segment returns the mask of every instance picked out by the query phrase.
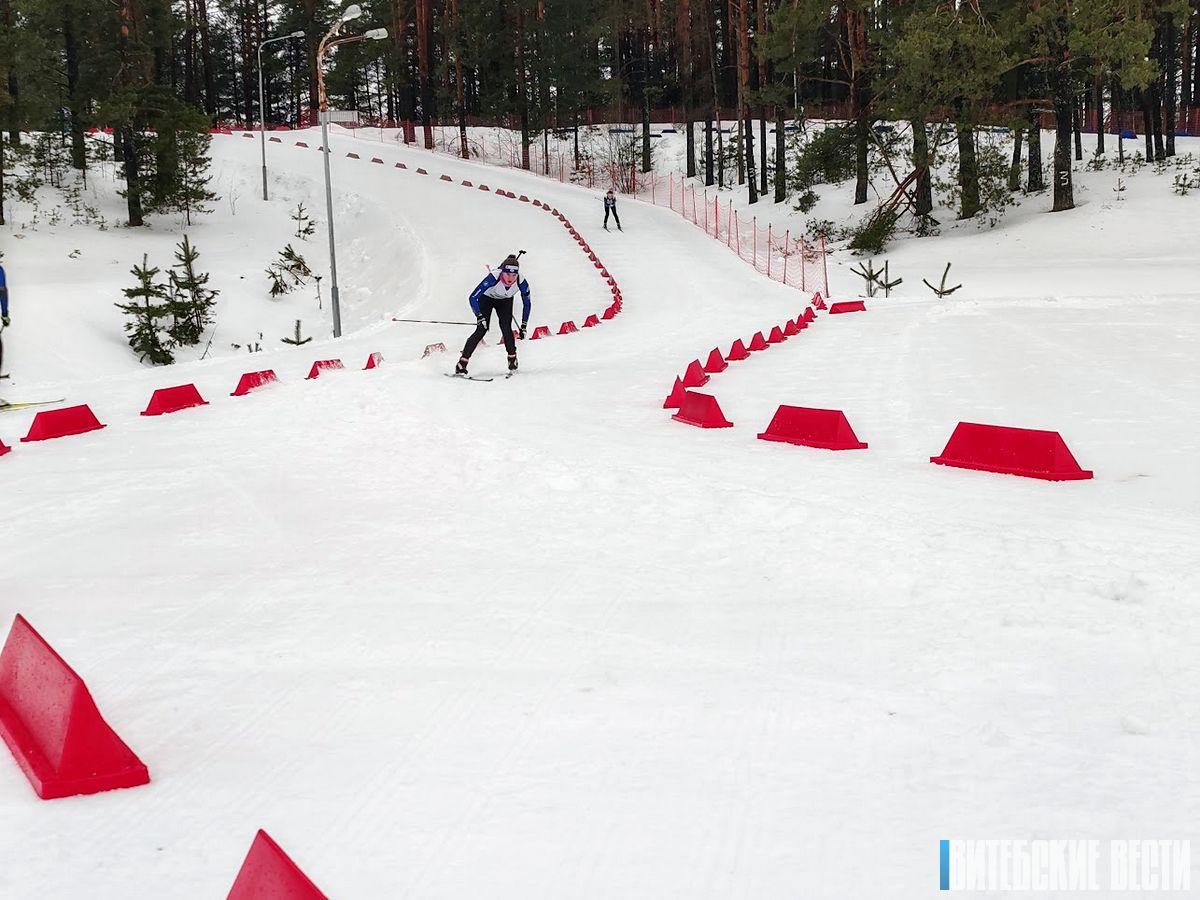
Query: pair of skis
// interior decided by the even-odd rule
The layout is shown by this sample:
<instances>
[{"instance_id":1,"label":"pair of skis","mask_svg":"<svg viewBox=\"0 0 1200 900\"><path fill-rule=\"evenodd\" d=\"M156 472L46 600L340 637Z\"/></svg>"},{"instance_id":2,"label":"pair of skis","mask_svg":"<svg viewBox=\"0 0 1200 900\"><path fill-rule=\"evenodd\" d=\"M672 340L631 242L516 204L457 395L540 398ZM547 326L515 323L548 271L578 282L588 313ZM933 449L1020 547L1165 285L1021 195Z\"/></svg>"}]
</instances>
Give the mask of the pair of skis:
<instances>
[{"instance_id":1,"label":"pair of skis","mask_svg":"<svg viewBox=\"0 0 1200 900\"><path fill-rule=\"evenodd\" d=\"M56 400L37 401L29 402L10 402L0 399L0 412L23 409L27 408L47 405L51 405L64 402L65 398L60 398Z\"/></svg>"},{"instance_id":2,"label":"pair of skis","mask_svg":"<svg viewBox=\"0 0 1200 900\"><path fill-rule=\"evenodd\" d=\"M448 373L442 373L448 377L483 382L490 382L496 380L496 376L488 377L476 376L460 373L446 372ZM515 371L510 371L502 376L504 380L510 379L518 373Z\"/></svg>"}]
</instances>

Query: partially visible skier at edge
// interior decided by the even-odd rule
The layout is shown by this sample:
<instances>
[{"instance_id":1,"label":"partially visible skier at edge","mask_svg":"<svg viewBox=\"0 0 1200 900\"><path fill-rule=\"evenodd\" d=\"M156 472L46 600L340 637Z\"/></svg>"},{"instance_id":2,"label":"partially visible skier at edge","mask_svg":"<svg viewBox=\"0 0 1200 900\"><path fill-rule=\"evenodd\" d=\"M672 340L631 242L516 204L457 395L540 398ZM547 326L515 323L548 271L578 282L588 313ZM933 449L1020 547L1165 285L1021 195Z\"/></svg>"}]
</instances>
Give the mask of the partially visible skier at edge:
<instances>
[{"instance_id":1,"label":"partially visible skier at edge","mask_svg":"<svg viewBox=\"0 0 1200 900\"><path fill-rule=\"evenodd\" d=\"M496 312L508 358L508 369L515 372L518 368L516 348L511 326L515 295L520 291L523 307L519 335L524 340L531 311L531 300L528 282L519 275L519 254L509 254L496 272L490 272L479 284L470 295L469 302L477 322L476 329L468 338L455 369L456 375L466 375L470 357L489 329L492 312Z\"/></svg>"},{"instance_id":2,"label":"partially visible skier at edge","mask_svg":"<svg viewBox=\"0 0 1200 900\"><path fill-rule=\"evenodd\" d=\"M613 189L610 188L607 192L603 199L604 209L604 229L608 231L608 221L610 213L615 220L618 230L622 230L620 221L616 206L616 198Z\"/></svg>"}]
</instances>

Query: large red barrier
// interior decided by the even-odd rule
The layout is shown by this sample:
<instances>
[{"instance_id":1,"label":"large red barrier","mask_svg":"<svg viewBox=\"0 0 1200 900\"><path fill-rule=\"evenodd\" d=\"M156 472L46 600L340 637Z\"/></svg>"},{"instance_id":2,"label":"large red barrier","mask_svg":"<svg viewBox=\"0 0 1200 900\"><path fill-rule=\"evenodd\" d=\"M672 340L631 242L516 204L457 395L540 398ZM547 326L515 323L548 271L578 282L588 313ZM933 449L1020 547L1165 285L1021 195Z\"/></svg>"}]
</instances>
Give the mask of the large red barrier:
<instances>
[{"instance_id":1,"label":"large red barrier","mask_svg":"<svg viewBox=\"0 0 1200 900\"><path fill-rule=\"evenodd\" d=\"M384 362L381 352L372 352L369 356L363 370L369 370L377 368Z\"/></svg>"},{"instance_id":2,"label":"large red barrier","mask_svg":"<svg viewBox=\"0 0 1200 900\"><path fill-rule=\"evenodd\" d=\"M573 321L569 321L561 324L558 334L563 335L577 332L578 330Z\"/></svg>"},{"instance_id":3,"label":"large red barrier","mask_svg":"<svg viewBox=\"0 0 1200 900\"><path fill-rule=\"evenodd\" d=\"M758 435L758 439L832 450L866 449L868 445L859 441L843 412L839 410L820 409L780 405L765 432Z\"/></svg>"},{"instance_id":4,"label":"large red barrier","mask_svg":"<svg viewBox=\"0 0 1200 900\"><path fill-rule=\"evenodd\" d=\"M0 656L0 734L41 799L51 799L141 785L150 781L147 768L102 718L84 682L21 616L16 616Z\"/></svg>"},{"instance_id":5,"label":"large red barrier","mask_svg":"<svg viewBox=\"0 0 1200 900\"><path fill-rule=\"evenodd\" d=\"M327 898L265 831L259 829L226 900L327 900Z\"/></svg>"},{"instance_id":6,"label":"large red barrier","mask_svg":"<svg viewBox=\"0 0 1200 900\"><path fill-rule=\"evenodd\" d=\"M812 308L806 308L802 315L803 323L812 323L816 319L815 313Z\"/></svg>"},{"instance_id":7,"label":"large red barrier","mask_svg":"<svg viewBox=\"0 0 1200 900\"><path fill-rule=\"evenodd\" d=\"M532 340L537 340L551 336L551 331L549 326L537 326L534 330L530 338Z\"/></svg>"},{"instance_id":8,"label":"large red barrier","mask_svg":"<svg viewBox=\"0 0 1200 900\"><path fill-rule=\"evenodd\" d=\"M663 404L663 409L679 409L685 397L686 391L680 378L676 376L673 388Z\"/></svg>"},{"instance_id":9,"label":"large red barrier","mask_svg":"<svg viewBox=\"0 0 1200 900\"><path fill-rule=\"evenodd\" d=\"M774 326L770 332L767 341L771 344L776 344L784 342L787 339L782 330L779 326Z\"/></svg>"},{"instance_id":10,"label":"large red barrier","mask_svg":"<svg viewBox=\"0 0 1200 900\"><path fill-rule=\"evenodd\" d=\"M314 361L305 380L309 380L318 378L322 372L327 371L344 369L344 365L340 359L331 359L327 360L320 360Z\"/></svg>"},{"instance_id":11,"label":"large red barrier","mask_svg":"<svg viewBox=\"0 0 1200 900\"><path fill-rule=\"evenodd\" d=\"M11 448L4 444L4 442L0 439L0 458L11 451Z\"/></svg>"},{"instance_id":12,"label":"large red barrier","mask_svg":"<svg viewBox=\"0 0 1200 900\"><path fill-rule=\"evenodd\" d=\"M595 327L600 325L600 318L595 314L588 315L582 326L586 328Z\"/></svg>"},{"instance_id":13,"label":"large red barrier","mask_svg":"<svg viewBox=\"0 0 1200 900\"><path fill-rule=\"evenodd\" d=\"M182 410L209 404L203 398L194 384L187 384L173 387L158 389L154 391L147 407L140 415L144 416L154 416L172 413Z\"/></svg>"},{"instance_id":14,"label":"large red barrier","mask_svg":"<svg viewBox=\"0 0 1200 900\"><path fill-rule=\"evenodd\" d=\"M243 396L265 385L278 382L277 374L272 370L264 370L260 371L244 373L231 396Z\"/></svg>"},{"instance_id":15,"label":"large red barrier","mask_svg":"<svg viewBox=\"0 0 1200 900\"><path fill-rule=\"evenodd\" d=\"M705 371L699 360L694 360L688 366L682 379L682 384L684 388L690 388L704 386L709 380L709 376Z\"/></svg>"},{"instance_id":16,"label":"large red barrier","mask_svg":"<svg viewBox=\"0 0 1200 900\"><path fill-rule=\"evenodd\" d=\"M823 310L827 309L826 305L820 293L819 292L815 294L811 303L811 307L818 310Z\"/></svg>"},{"instance_id":17,"label":"large red barrier","mask_svg":"<svg viewBox=\"0 0 1200 900\"><path fill-rule=\"evenodd\" d=\"M956 427L941 456L931 457L931 462L948 466L1055 481L1091 479L1093 471L1082 469L1058 432L961 422Z\"/></svg>"},{"instance_id":18,"label":"large red barrier","mask_svg":"<svg viewBox=\"0 0 1200 900\"><path fill-rule=\"evenodd\" d=\"M606 321L610 320L616 316L618 312L616 305L611 305L605 309L601 316L602 320Z\"/></svg>"},{"instance_id":19,"label":"large red barrier","mask_svg":"<svg viewBox=\"0 0 1200 900\"><path fill-rule=\"evenodd\" d=\"M763 335L761 331L755 334L748 346L748 351L760 351L768 349L769 345Z\"/></svg>"},{"instance_id":20,"label":"large red barrier","mask_svg":"<svg viewBox=\"0 0 1200 900\"><path fill-rule=\"evenodd\" d=\"M749 358L749 353L741 339L736 339L732 345L730 351L726 356L727 361L741 361Z\"/></svg>"},{"instance_id":21,"label":"large red barrier","mask_svg":"<svg viewBox=\"0 0 1200 900\"><path fill-rule=\"evenodd\" d=\"M728 367L728 364L721 354L718 348L714 348L710 353L703 368L706 373L715 374L725 371Z\"/></svg>"},{"instance_id":22,"label":"large red barrier","mask_svg":"<svg viewBox=\"0 0 1200 900\"><path fill-rule=\"evenodd\" d=\"M21 438L21 442L34 442L81 434L105 428L86 404L62 409L39 412L35 417L26 436Z\"/></svg>"},{"instance_id":23,"label":"large red barrier","mask_svg":"<svg viewBox=\"0 0 1200 900\"><path fill-rule=\"evenodd\" d=\"M830 315L857 312L866 310L865 301L859 300L857 301L849 301L835 302L830 306L828 311Z\"/></svg>"},{"instance_id":24,"label":"large red barrier","mask_svg":"<svg viewBox=\"0 0 1200 900\"><path fill-rule=\"evenodd\" d=\"M679 411L673 415L672 419L702 428L719 428L732 427L732 423L726 420L714 396L689 390L685 392Z\"/></svg>"},{"instance_id":25,"label":"large red barrier","mask_svg":"<svg viewBox=\"0 0 1200 900\"><path fill-rule=\"evenodd\" d=\"M796 321L789 319L784 327L783 332L784 336L789 337L795 336L800 333L801 329Z\"/></svg>"}]
</instances>

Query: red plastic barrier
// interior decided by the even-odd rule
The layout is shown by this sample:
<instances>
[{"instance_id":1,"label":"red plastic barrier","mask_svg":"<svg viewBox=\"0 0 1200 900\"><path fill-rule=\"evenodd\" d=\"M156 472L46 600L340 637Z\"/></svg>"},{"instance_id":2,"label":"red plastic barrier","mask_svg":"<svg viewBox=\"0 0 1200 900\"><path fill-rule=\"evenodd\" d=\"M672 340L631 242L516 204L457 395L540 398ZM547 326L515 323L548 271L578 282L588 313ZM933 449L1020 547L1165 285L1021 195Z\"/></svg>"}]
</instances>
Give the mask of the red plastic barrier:
<instances>
[{"instance_id":1,"label":"red plastic barrier","mask_svg":"<svg viewBox=\"0 0 1200 900\"><path fill-rule=\"evenodd\" d=\"M541 201L537 199L533 199L532 202L535 207L543 208L543 205Z\"/></svg>"},{"instance_id":2,"label":"red plastic barrier","mask_svg":"<svg viewBox=\"0 0 1200 900\"><path fill-rule=\"evenodd\" d=\"M445 344L440 342L427 345L421 357L425 358L436 352L445 352L446 350Z\"/></svg>"},{"instance_id":3,"label":"red plastic barrier","mask_svg":"<svg viewBox=\"0 0 1200 900\"><path fill-rule=\"evenodd\" d=\"M726 420L714 396L686 390L679 410L672 419L702 428L719 428L732 427L732 423Z\"/></svg>"},{"instance_id":4,"label":"red plastic barrier","mask_svg":"<svg viewBox=\"0 0 1200 900\"><path fill-rule=\"evenodd\" d=\"M510 191L506 191L508 192L505 192L505 196L510 199L516 199L516 194Z\"/></svg>"},{"instance_id":5,"label":"red plastic barrier","mask_svg":"<svg viewBox=\"0 0 1200 900\"><path fill-rule=\"evenodd\" d=\"M487 184L483 184L481 183L478 187L479 190L484 191L490 191L490 189Z\"/></svg>"},{"instance_id":6,"label":"red plastic barrier","mask_svg":"<svg viewBox=\"0 0 1200 900\"><path fill-rule=\"evenodd\" d=\"M816 320L815 313L812 308L806 308L802 316L804 323L811 323Z\"/></svg>"},{"instance_id":7,"label":"red plastic barrier","mask_svg":"<svg viewBox=\"0 0 1200 900\"><path fill-rule=\"evenodd\" d=\"M105 428L86 404L62 409L44 411L37 413L26 436L21 438L21 442L34 442L81 434Z\"/></svg>"},{"instance_id":8,"label":"red plastic barrier","mask_svg":"<svg viewBox=\"0 0 1200 900\"><path fill-rule=\"evenodd\" d=\"M530 340L537 340L551 336L551 332L549 326L537 326L534 330L531 336Z\"/></svg>"},{"instance_id":9,"label":"red plastic barrier","mask_svg":"<svg viewBox=\"0 0 1200 900\"><path fill-rule=\"evenodd\" d=\"M699 360L695 360L688 365L683 377L682 382L684 388L690 388L704 386L709 380L709 375L706 373Z\"/></svg>"},{"instance_id":10,"label":"red plastic barrier","mask_svg":"<svg viewBox=\"0 0 1200 900\"><path fill-rule=\"evenodd\" d=\"M561 324L558 334L563 335L577 332L578 330L573 321L569 321Z\"/></svg>"},{"instance_id":11,"label":"red plastic barrier","mask_svg":"<svg viewBox=\"0 0 1200 900\"><path fill-rule=\"evenodd\" d=\"M520 202L530 202L528 196L523 194L521 194L518 198Z\"/></svg>"},{"instance_id":12,"label":"red plastic barrier","mask_svg":"<svg viewBox=\"0 0 1200 900\"><path fill-rule=\"evenodd\" d=\"M0 441L0 458L11 451L11 447L5 445L1 439Z\"/></svg>"},{"instance_id":13,"label":"red plastic barrier","mask_svg":"<svg viewBox=\"0 0 1200 900\"><path fill-rule=\"evenodd\" d=\"M452 182L452 178L448 175L443 174L443 175L439 176L441 181Z\"/></svg>"},{"instance_id":14,"label":"red plastic barrier","mask_svg":"<svg viewBox=\"0 0 1200 900\"><path fill-rule=\"evenodd\" d=\"M469 188L474 187L473 183L469 180L464 180L460 184Z\"/></svg>"},{"instance_id":15,"label":"red plastic barrier","mask_svg":"<svg viewBox=\"0 0 1200 900\"><path fill-rule=\"evenodd\" d=\"M596 269L603 270L603 265L598 259L594 259L594 266Z\"/></svg>"},{"instance_id":16,"label":"red plastic barrier","mask_svg":"<svg viewBox=\"0 0 1200 900\"><path fill-rule=\"evenodd\" d=\"M253 139L254 135L249 133L244 133L241 137Z\"/></svg>"},{"instance_id":17,"label":"red plastic barrier","mask_svg":"<svg viewBox=\"0 0 1200 900\"><path fill-rule=\"evenodd\" d=\"M741 339L737 339L733 343L729 352L726 356L727 361L739 361L748 359L750 354Z\"/></svg>"},{"instance_id":18,"label":"red plastic barrier","mask_svg":"<svg viewBox=\"0 0 1200 900\"><path fill-rule=\"evenodd\" d=\"M401 169L407 169L407 165L402 162L397 162L394 167L394 168Z\"/></svg>"},{"instance_id":19,"label":"red plastic barrier","mask_svg":"<svg viewBox=\"0 0 1200 900\"><path fill-rule=\"evenodd\" d=\"M355 159L360 159L359 154L353 152L349 152L346 154L346 158Z\"/></svg>"},{"instance_id":20,"label":"red plastic barrier","mask_svg":"<svg viewBox=\"0 0 1200 900\"><path fill-rule=\"evenodd\" d=\"M779 326L772 327L772 329L767 339L768 343L773 344L783 343L786 339L786 337Z\"/></svg>"},{"instance_id":21,"label":"red plastic barrier","mask_svg":"<svg viewBox=\"0 0 1200 900\"><path fill-rule=\"evenodd\" d=\"M712 374L723 372L728 368L728 364L722 356L718 348L714 348L710 353L706 362L703 368L705 372Z\"/></svg>"},{"instance_id":22,"label":"red plastic barrier","mask_svg":"<svg viewBox=\"0 0 1200 900\"><path fill-rule=\"evenodd\" d=\"M278 143L282 143L281 138L273 136L267 139L270 142Z\"/></svg>"},{"instance_id":23,"label":"red plastic barrier","mask_svg":"<svg viewBox=\"0 0 1200 900\"><path fill-rule=\"evenodd\" d=\"M679 409L683 401L686 391L680 378L676 377L672 390L662 405L664 409Z\"/></svg>"},{"instance_id":24,"label":"red plastic barrier","mask_svg":"<svg viewBox=\"0 0 1200 900\"><path fill-rule=\"evenodd\" d=\"M259 829L226 900L329 900L265 831Z\"/></svg>"},{"instance_id":25,"label":"red plastic barrier","mask_svg":"<svg viewBox=\"0 0 1200 900\"><path fill-rule=\"evenodd\" d=\"M859 441L843 412L839 410L819 409L780 405L765 432L758 435L759 440L780 442L832 450L866 449L868 445Z\"/></svg>"},{"instance_id":26,"label":"red plastic barrier","mask_svg":"<svg viewBox=\"0 0 1200 900\"><path fill-rule=\"evenodd\" d=\"M605 309L601 316L601 319L607 321L613 319L618 312L614 305L611 305Z\"/></svg>"},{"instance_id":27,"label":"red plastic barrier","mask_svg":"<svg viewBox=\"0 0 1200 900\"><path fill-rule=\"evenodd\" d=\"M755 334L748 346L748 351L760 351L768 349L769 345L760 331Z\"/></svg>"},{"instance_id":28,"label":"red plastic barrier","mask_svg":"<svg viewBox=\"0 0 1200 900\"><path fill-rule=\"evenodd\" d=\"M588 315L583 324L583 327L588 328L600 325L600 318L595 314Z\"/></svg>"},{"instance_id":29,"label":"red plastic barrier","mask_svg":"<svg viewBox=\"0 0 1200 900\"><path fill-rule=\"evenodd\" d=\"M147 784L150 778L146 767L101 716L84 682L20 615L16 616L0 656L0 734L41 799L52 799Z\"/></svg>"},{"instance_id":30,"label":"red plastic barrier","mask_svg":"<svg viewBox=\"0 0 1200 900\"><path fill-rule=\"evenodd\" d=\"M309 146L306 142L300 141L296 141L294 146L302 148L306 148Z\"/></svg>"},{"instance_id":31,"label":"red plastic barrier","mask_svg":"<svg viewBox=\"0 0 1200 900\"><path fill-rule=\"evenodd\" d=\"M423 168L418 167L416 170L416 174L424 175L428 175L428 171Z\"/></svg>"},{"instance_id":32,"label":"red plastic barrier","mask_svg":"<svg viewBox=\"0 0 1200 900\"><path fill-rule=\"evenodd\" d=\"M502 196L507 196L506 191L502 188L495 189L495 194Z\"/></svg>"},{"instance_id":33,"label":"red plastic barrier","mask_svg":"<svg viewBox=\"0 0 1200 900\"><path fill-rule=\"evenodd\" d=\"M344 369L341 359L330 359L314 361L306 378L306 380L314 379L319 377L322 371Z\"/></svg>"},{"instance_id":34,"label":"red plastic barrier","mask_svg":"<svg viewBox=\"0 0 1200 900\"><path fill-rule=\"evenodd\" d=\"M833 303L829 308L829 314L838 314L862 311L866 310L865 301L859 300L857 301L846 301Z\"/></svg>"},{"instance_id":35,"label":"red plastic barrier","mask_svg":"<svg viewBox=\"0 0 1200 900\"><path fill-rule=\"evenodd\" d=\"M801 330L796 321L789 319L783 329L783 334L787 337L795 336L799 334Z\"/></svg>"},{"instance_id":36,"label":"red plastic barrier","mask_svg":"<svg viewBox=\"0 0 1200 900\"><path fill-rule=\"evenodd\" d=\"M820 293L819 292L814 295L811 305L812 308L820 310L825 310L827 307Z\"/></svg>"},{"instance_id":37,"label":"red plastic barrier","mask_svg":"<svg viewBox=\"0 0 1200 900\"><path fill-rule=\"evenodd\" d=\"M940 456L931 457L931 462L954 467L1055 481L1091 479L1093 471L1081 469L1059 432L960 422Z\"/></svg>"},{"instance_id":38,"label":"red plastic barrier","mask_svg":"<svg viewBox=\"0 0 1200 900\"><path fill-rule=\"evenodd\" d=\"M194 384L186 384L173 387L155 390L146 409L140 415L145 416L154 416L173 413L181 410L209 404L203 398Z\"/></svg>"},{"instance_id":39,"label":"red plastic barrier","mask_svg":"<svg viewBox=\"0 0 1200 900\"><path fill-rule=\"evenodd\" d=\"M261 371L245 373L241 377L237 386L231 396L242 396L267 384L278 382L277 374L272 370L265 370Z\"/></svg>"},{"instance_id":40,"label":"red plastic barrier","mask_svg":"<svg viewBox=\"0 0 1200 900\"><path fill-rule=\"evenodd\" d=\"M384 361L381 352L372 352L369 356L364 367L364 370L368 370L378 368Z\"/></svg>"},{"instance_id":41,"label":"red plastic barrier","mask_svg":"<svg viewBox=\"0 0 1200 900\"><path fill-rule=\"evenodd\" d=\"M380 158L378 157L374 157L371 159L371 163L376 164L383 164L384 161Z\"/></svg>"}]
</instances>

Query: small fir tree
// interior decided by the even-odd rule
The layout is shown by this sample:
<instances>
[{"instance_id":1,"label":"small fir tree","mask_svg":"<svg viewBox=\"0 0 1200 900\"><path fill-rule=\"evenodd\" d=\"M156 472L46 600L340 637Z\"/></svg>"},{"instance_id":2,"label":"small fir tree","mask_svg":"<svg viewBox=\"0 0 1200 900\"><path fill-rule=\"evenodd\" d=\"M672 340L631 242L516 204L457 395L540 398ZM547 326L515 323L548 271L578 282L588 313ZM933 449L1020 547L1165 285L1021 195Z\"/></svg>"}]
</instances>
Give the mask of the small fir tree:
<instances>
[{"instance_id":1,"label":"small fir tree","mask_svg":"<svg viewBox=\"0 0 1200 900\"><path fill-rule=\"evenodd\" d=\"M192 214L206 214L212 211L211 204L219 198L209 189L211 160L209 153L212 135L201 131L185 131L178 134L178 184L172 198L173 205L184 213L186 224L192 225Z\"/></svg>"},{"instance_id":2,"label":"small fir tree","mask_svg":"<svg viewBox=\"0 0 1200 900\"><path fill-rule=\"evenodd\" d=\"M172 323L168 332L172 341L178 346L192 346L199 343L202 335L213 319L213 308L219 292L208 287L209 274L197 272L196 265L199 254L186 235L177 246L175 254L176 263L169 273L171 292L170 308Z\"/></svg>"},{"instance_id":3,"label":"small fir tree","mask_svg":"<svg viewBox=\"0 0 1200 900\"><path fill-rule=\"evenodd\" d=\"M169 343L164 334L167 319L171 316L170 299L166 285L155 280L160 271L157 267L151 268L148 264L148 257L144 255L142 265L133 267L131 272L137 280L137 286L121 290L129 302L114 304L131 318L124 326L130 345L143 362L147 361L154 365L168 364L174 362Z\"/></svg>"},{"instance_id":4,"label":"small fir tree","mask_svg":"<svg viewBox=\"0 0 1200 900\"><path fill-rule=\"evenodd\" d=\"M316 228L315 224L307 213L304 204L300 203L297 207L295 212L291 215L292 220L296 222L296 238L303 240L315 233Z\"/></svg>"}]
</instances>

